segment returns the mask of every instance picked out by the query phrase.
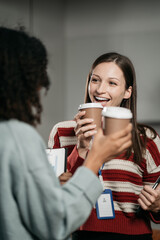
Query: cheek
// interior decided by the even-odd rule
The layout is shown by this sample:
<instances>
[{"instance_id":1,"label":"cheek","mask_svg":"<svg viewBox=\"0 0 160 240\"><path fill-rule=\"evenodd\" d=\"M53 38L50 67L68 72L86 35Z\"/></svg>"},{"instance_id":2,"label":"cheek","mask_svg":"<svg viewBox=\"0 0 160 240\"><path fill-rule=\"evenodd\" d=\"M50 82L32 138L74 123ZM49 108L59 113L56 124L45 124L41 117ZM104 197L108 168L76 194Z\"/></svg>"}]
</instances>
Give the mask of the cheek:
<instances>
[{"instance_id":1,"label":"cheek","mask_svg":"<svg viewBox=\"0 0 160 240\"><path fill-rule=\"evenodd\" d=\"M119 89L120 90L115 89L111 92L110 93L110 94L113 100L117 102L117 101L120 102L123 100L124 96L124 91L123 91Z\"/></svg>"},{"instance_id":2,"label":"cheek","mask_svg":"<svg viewBox=\"0 0 160 240\"><path fill-rule=\"evenodd\" d=\"M88 87L88 91L90 98L93 97L94 91L95 93L95 88L91 85L89 83Z\"/></svg>"},{"instance_id":3,"label":"cheek","mask_svg":"<svg viewBox=\"0 0 160 240\"><path fill-rule=\"evenodd\" d=\"M119 88L115 88L113 89L112 90L112 95L113 95L118 98L123 98L125 94L125 90L120 88L118 89Z\"/></svg>"}]
</instances>

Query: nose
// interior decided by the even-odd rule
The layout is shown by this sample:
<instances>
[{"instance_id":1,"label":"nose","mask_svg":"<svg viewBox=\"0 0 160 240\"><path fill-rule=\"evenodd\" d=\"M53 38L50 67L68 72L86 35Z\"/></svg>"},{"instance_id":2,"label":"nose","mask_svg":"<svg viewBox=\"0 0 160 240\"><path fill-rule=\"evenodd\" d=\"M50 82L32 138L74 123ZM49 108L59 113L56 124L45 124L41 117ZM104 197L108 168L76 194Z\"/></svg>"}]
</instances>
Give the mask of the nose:
<instances>
[{"instance_id":1,"label":"nose","mask_svg":"<svg viewBox=\"0 0 160 240\"><path fill-rule=\"evenodd\" d=\"M100 94L106 93L107 91L107 84L105 82L101 82L98 87L97 89L97 93Z\"/></svg>"}]
</instances>

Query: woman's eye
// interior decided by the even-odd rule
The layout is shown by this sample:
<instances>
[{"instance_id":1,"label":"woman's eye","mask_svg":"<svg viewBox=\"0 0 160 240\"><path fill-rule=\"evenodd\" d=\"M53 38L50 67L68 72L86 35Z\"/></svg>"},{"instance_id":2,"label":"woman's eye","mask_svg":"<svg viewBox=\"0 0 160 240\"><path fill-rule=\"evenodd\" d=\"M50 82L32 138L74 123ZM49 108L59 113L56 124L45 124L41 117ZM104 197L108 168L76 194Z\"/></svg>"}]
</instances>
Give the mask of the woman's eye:
<instances>
[{"instance_id":1,"label":"woman's eye","mask_svg":"<svg viewBox=\"0 0 160 240\"><path fill-rule=\"evenodd\" d=\"M116 82L110 81L110 85L115 85L116 87L117 83Z\"/></svg>"},{"instance_id":2,"label":"woman's eye","mask_svg":"<svg viewBox=\"0 0 160 240\"><path fill-rule=\"evenodd\" d=\"M93 78L92 77L91 82L98 83L100 81L97 79Z\"/></svg>"}]
</instances>

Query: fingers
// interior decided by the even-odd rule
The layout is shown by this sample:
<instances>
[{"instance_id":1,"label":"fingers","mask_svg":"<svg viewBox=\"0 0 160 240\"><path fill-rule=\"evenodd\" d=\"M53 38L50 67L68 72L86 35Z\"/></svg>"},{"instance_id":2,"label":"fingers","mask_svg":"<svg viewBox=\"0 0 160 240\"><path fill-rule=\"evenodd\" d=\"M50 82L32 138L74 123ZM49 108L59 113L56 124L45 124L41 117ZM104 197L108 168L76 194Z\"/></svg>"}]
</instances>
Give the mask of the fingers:
<instances>
[{"instance_id":1,"label":"fingers","mask_svg":"<svg viewBox=\"0 0 160 240\"><path fill-rule=\"evenodd\" d=\"M96 133L94 137L96 139L93 141L98 141L98 138L100 140L102 138L109 138L106 136L104 136L103 131L101 128L99 128Z\"/></svg>"},{"instance_id":2,"label":"fingers","mask_svg":"<svg viewBox=\"0 0 160 240\"><path fill-rule=\"evenodd\" d=\"M147 207L141 199L139 197L138 201L143 210L147 210Z\"/></svg>"},{"instance_id":3,"label":"fingers","mask_svg":"<svg viewBox=\"0 0 160 240\"><path fill-rule=\"evenodd\" d=\"M68 179L72 177L72 173L70 172L66 172L62 173L59 177L59 179L63 180L63 181Z\"/></svg>"},{"instance_id":4,"label":"fingers","mask_svg":"<svg viewBox=\"0 0 160 240\"><path fill-rule=\"evenodd\" d=\"M122 152L127 149L132 145L132 141L131 140L127 140L127 141L122 144L124 145L121 145L119 149L119 153L123 153Z\"/></svg>"},{"instance_id":5,"label":"fingers","mask_svg":"<svg viewBox=\"0 0 160 240\"><path fill-rule=\"evenodd\" d=\"M143 209L146 209L151 206L153 200L154 202L154 199L152 199L152 196L149 201L149 195L147 199L143 194L140 194L140 200L142 203Z\"/></svg>"},{"instance_id":6,"label":"fingers","mask_svg":"<svg viewBox=\"0 0 160 240\"><path fill-rule=\"evenodd\" d=\"M83 119L79 119L77 120L77 124L75 128L75 130L81 128L83 126L88 126L88 125L93 123L93 119L87 118Z\"/></svg>"},{"instance_id":7,"label":"fingers","mask_svg":"<svg viewBox=\"0 0 160 240\"><path fill-rule=\"evenodd\" d=\"M85 118L83 119L81 118L85 115L85 111L81 111L79 112L78 112L74 118L74 120L75 120L77 124L74 130L76 135L79 136L80 134L84 134L84 133L89 131L91 130L95 130L96 126L95 124L92 124L94 120L89 118ZM91 136L95 134L97 132L92 131L91 133L87 133L87 136Z\"/></svg>"},{"instance_id":8,"label":"fingers","mask_svg":"<svg viewBox=\"0 0 160 240\"><path fill-rule=\"evenodd\" d=\"M107 141L111 142L115 144L118 151L122 151L130 146L131 146L132 142L132 136L131 132L132 128L132 124L129 124L126 128L118 132L111 134L107 136L103 135L103 133L102 129L99 129L97 134L95 136L96 141L101 141L101 139L104 143L106 140L106 144L109 142Z\"/></svg>"},{"instance_id":9,"label":"fingers","mask_svg":"<svg viewBox=\"0 0 160 240\"><path fill-rule=\"evenodd\" d=\"M151 210L156 211L157 209L157 204L159 200L159 193L158 191L151 188L150 186L146 185L145 185L139 196L138 202L140 203L141 207L145 210Z\"/></svg>"},{"instance_id":10,"label":"fingers","mask_svg":"<svg viewBox=\"0 0 160 240\"><path fill-rule=\"evenodd\" d=\"M151 188L151 187L147 185L146 184L142 190L140 195L144 197L146 200L146 201L150 201L152 204L158 196L158 195L157 191Z\"/></svg>"},{"instance_id":11,"label":"fingers","mask_svg":"<svg viewBox=\"0 0 160 240\"><path fill-rule=\"evenodd\" d=\"M131 133L127 133L129 134L125 136L124 134L124 137L121 137L118 142L119 146L119 151L123 151L132 145L132 139L131 141L132 137L132 134Z\"/></svg>"},{"instance_id":12,"label":"fingers","mask_svg":"<svg viewBox=\"0 0 160 240\"><path fill-rule=\"evenodd\" d=\"M95 124L91 124L93 123L93 119L88 118L80 119L84 116L85 112L86 111L81 111L79 112L78 112L74 119L77 123L77 124L74 130L75 131L75 135L78 137L83 136L83 138L88 138L93 136L97 133L96 129L96 125Z\"/></svg>"},{"instance_id":13,"label":"fingers","mask_svg":"<svg viewBox=\"0 0 160 240\"><path fill-rule=\"evenodd\" d=\"M59 179L62 186L65 182L66 183L72 176L72 173L68 172L66 172L62 173L59 177Z\"/></svg>"},{"instance_id":14,"label":"fingers","mask_svg":"<svg viewBox=\"0 0 160 240\"><path fill-rule=\"evenodd\" d=\"M86 111L80 111L75 115L74 119L77 123L77 120L81 119L84 115L85 115Z\"/></svg>"},{"instance_id":15,"label":"fingers","mask_svg":"<svg viewBox=\"0 0 160 240\"><path fill-rule=\"evenodd\" d=\"M88 137L96 134L98 132L95 130L96 126L95 124L89 124L91 125L84 126L80 128L79 128L76 130L75 131L76 136L78 136L82 134L84 134L85 137Z\"/></svg>"}]
</instances>

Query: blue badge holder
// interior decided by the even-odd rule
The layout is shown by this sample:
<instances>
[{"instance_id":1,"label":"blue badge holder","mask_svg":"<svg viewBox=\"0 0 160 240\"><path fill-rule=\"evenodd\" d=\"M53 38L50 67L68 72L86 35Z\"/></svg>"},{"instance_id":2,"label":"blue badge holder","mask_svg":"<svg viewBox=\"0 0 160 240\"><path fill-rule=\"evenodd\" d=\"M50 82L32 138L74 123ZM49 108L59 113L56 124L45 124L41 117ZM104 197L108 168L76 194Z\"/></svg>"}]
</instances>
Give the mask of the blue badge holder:
<instances>
[{"instance_id":1,"label":"blue badge holder","mask_svg":"<svg viewBox=\"0 0 160 240\"><path fill-rule=\"evenodd\" d=\"M111 215L102 217L103 216L100 216L99 208L98 204L98 200L97 199L96 206L97 218L100 219L114 219L115 218L115 214L113 202L112 191L109 189L105 189L102 193L101 195L105 194L109 194L110 196L110 203L111 201L110 208L112 209L110 209L112 213Z\"/></svg>"}]
</instances>

